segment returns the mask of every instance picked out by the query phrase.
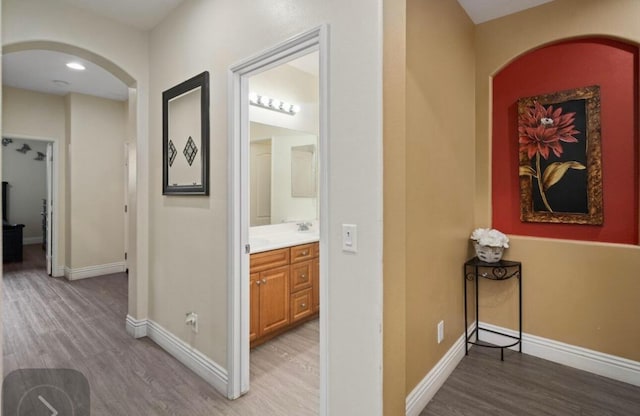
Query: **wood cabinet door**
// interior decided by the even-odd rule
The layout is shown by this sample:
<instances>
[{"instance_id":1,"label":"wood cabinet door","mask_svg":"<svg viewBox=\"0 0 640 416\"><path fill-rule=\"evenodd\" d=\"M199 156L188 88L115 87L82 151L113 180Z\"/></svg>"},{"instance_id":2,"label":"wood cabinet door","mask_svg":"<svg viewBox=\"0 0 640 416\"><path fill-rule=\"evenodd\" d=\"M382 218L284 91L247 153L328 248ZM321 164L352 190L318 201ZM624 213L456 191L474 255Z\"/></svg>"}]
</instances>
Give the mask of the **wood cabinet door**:
<instances>
[{"instance_id":1,"label":"wood cabinet door","mask_svg":"<svg viewBox=\"0 0 640 416\"><path fill-rule=\"evenodd\" d=\"M320 300L320 283L319 279L320 275L319 273L320 269L319 264L319 258L314 258L312 266L312 309L314 313L320 310L320 306L319 302Z\"/></svg>"},{"instance_id":2,"label":"wood cabinet door","mask_svg":"<svg viewBox=\"0 0 640 416\"><path fill-rule=\"evenodd\" d=\"M260 336L259 331L260 301L260 282L260 273L251 273L250 276L250 341L252 342Z\"/></svg>"},{"instance_id":3,"label":"wood cabinet door","mask_svg":"<svg viewBox=\"0 0 640 416\"><path fill-rule=\"evenodd\" d=\"M289 324L289 303L290 295L289 291L290 271L289 265L269 270L260 273L260 307L259 326L261 336L279 329Z\"/></svg>"}]
</instances>

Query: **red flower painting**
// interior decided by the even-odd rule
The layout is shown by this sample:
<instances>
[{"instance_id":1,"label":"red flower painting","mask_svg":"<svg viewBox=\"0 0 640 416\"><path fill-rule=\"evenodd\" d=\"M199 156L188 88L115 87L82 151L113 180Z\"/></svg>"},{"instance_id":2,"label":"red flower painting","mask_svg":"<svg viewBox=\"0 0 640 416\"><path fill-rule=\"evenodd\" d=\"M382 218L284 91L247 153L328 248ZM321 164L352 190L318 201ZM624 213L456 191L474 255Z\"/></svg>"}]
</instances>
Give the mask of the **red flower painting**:
<instances>
[{"instance_id":1,"label":"red flower painting","mask_svg":"<svg viewBox=\"0 0 640 416\"><path fill-rule=\"evenodd\" d=\"M520 152L525 153L530 161L535 156L535 169L531 166L520 166L520 176L526 175L536 177L542 201L549 212L553 212L544 192L563 178L568 169L582 170L587 168L580 163L575 161L550 163L542 173L541 171L540 156L547 160L551 151L557 157L561 156L563 152L562 143L577 143L578 139L573 136L580 133L575 127L575 112L564 113L561 107L555 108L551 105L545 107L536 101L533 106L527 108L520 114L518 127Z\"/></svg>"}]
</instances>

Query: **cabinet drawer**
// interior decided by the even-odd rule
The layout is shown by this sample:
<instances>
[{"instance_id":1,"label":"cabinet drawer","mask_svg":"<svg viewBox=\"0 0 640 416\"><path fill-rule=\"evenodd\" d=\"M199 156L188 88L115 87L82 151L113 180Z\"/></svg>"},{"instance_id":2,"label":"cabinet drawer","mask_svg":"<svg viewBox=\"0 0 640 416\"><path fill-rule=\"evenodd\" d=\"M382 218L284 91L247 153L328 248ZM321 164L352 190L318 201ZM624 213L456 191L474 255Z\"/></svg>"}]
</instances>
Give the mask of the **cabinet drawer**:
<instances>
[{"instance_id":1,"label":"cabinet drawer","mask_svg":"<svg viewBox=\"0 0 640 416\"><path fill-rule=\"evenodd\" d=\"M307 244L291 247L291 263L309 260L313 258L313 243Z\"/></svg>"},{"instance_id":2,"label":"cabinet drawer","mask_svg":"<svg viewBox=\"0 0 640 416\"><path fill-rule=\"evenodd\" d=\"M287 265L289 264L289 248L284 248L282 249L274 250L250 255L250 273L258 272L269 269Z\"/></svg>"},{"instance_id":3,"label":"cabinet drawer","mask_svg":"<svg viewBox=\"0 0 640 416\"><path fill-rule=\"evenodd\" d=\"M313 257L319 257L319 242L315 242L317 243L313 243Z\"/></svg>"},{"instance_id":4,"label":"cabinet drawer","mask_svg":"<svg viewBox=\"0 0 640 416\"><path fill-rule=\"evenodd\" d=\"M304 261L306 262L295 263L291 265L291 292L293 293L298 291L304 289L310 288L312 284L312 271L313 261Z\"/></svg>"},{"instance_id":5,"label":"cabinet drawer","mask_svg":"<svg viewBox=\"0 0 640 416\"><path fill-rule=\"evenodd\" d=\"M312 303L312 292L310 288L299 291L291 296L291 323L309 316L313 314Z\"/></svg>"}]
</instances>

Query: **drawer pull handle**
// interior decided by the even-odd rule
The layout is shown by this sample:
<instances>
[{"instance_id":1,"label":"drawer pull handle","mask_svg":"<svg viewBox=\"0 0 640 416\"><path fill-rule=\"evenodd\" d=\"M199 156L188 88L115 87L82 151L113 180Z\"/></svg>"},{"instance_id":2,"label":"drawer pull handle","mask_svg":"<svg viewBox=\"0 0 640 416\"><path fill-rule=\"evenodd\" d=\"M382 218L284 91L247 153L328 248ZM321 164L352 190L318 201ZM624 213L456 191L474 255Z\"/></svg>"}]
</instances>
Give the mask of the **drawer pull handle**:
<instances>
[{"instance_id":1,"label":"drawer pull handle","mask_svg":"<svg viewBox=\"0 0 640 416\"><path fill-rule=\"evenodd\" d=\"M307 280L307 278L305 274L302 274L301 277L303 280Z\"/></svg>"},{"instance_id":2,"label":"drawer pull handle","mask_svg":"<svg viewBox=\"0 0 640 416\"><path fill-rule=\"evenodd\" d=\"M302 309L306 309L307 306L306 303L302 303L301 306Z\"/></svg>"},{"instance_id":3,"label":"drawer pull handle","mask_svg":"<svg viewBox=\"0 0 640 416\"><path fill-rule=\"evenodd\" d=\"M265 284L267 283L267 280L266 279L262 279L262 283Z\"/></svg>"},{"instance_id":4,"label":"drawer pull handle","mask_svg":"<svg viewBox=\"0 0 640 416\"><path fill-rule=\"evenodd\" d=\"M308 251L303 251L302 254L304 256L308 255Z\"/></svg>"},{"instance_id":5,"label":"drawer pull handle","mask_svg":"<svg viewBox=\"0 0 640 416\"><path fill-rule=\"evenodd\" d=\"M260 280L256 280L256 285L260 285L261 283L261 281Z\"/></svg>"}]
</instances>

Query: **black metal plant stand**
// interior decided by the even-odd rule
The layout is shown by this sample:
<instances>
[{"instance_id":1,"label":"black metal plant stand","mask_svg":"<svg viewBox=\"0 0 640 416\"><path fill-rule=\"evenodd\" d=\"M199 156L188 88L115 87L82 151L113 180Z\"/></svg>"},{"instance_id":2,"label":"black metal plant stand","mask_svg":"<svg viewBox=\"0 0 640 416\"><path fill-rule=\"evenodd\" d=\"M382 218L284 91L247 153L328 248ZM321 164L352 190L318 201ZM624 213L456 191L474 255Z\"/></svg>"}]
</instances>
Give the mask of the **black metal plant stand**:
<instances>
[{"instance_id":1,"label":"black metal plant stand","mask_svg":"<svg viewBox=\"0 0 640 416\"><path fill-rule=\"evenodd\" d=\"M468 356L469 344L490 348L499 348L501 351L501 360L504 361L504 349L518 345L519 352L522 352L522 269L521 262L504 260L494 263L486 263L475 257L465 262L463 271L464 275L464 290L465 340L465 354ZM508 280L514 277L518 279L518 294L519 322L518 337L486 328L480 327L479 322L478 288L479 278L483 278L491 280ZM476 325L472 332L468 334L467 299L467 281L475 281L475 311ZM515 340L515 342L499 345L494 345L480 342L480 331L486 331L506 337ZM476 336L476 341L471 341L474 335Z\"/></svg>"}]
</instances>

